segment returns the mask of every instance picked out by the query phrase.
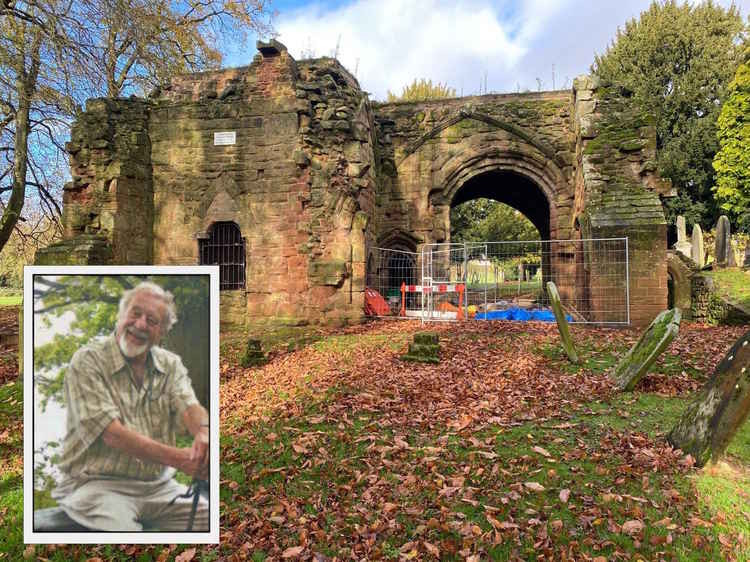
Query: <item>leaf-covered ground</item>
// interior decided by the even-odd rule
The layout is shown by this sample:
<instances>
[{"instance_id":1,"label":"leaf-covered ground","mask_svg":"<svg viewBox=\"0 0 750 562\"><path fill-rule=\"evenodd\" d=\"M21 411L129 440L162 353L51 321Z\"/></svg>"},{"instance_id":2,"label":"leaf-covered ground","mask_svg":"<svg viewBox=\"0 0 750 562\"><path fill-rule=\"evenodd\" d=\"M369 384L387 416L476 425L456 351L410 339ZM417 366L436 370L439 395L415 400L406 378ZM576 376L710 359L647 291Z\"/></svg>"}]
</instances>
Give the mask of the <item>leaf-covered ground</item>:
<instances>
[{"instance_id":1,"label":"leaf-covered ground","mask_svg":"<svg viewBox=\"0 0 750 562\"><path fill-rule=\"evenodd\" d=\"M379 322L331 333L299 351L275 354L268 366L244 369L238 366L239 346L223 346L221 373L222 542L219 546L185 547L32 547L26 555L61 560L90 558L207 560L352 559L538 560L747 560L750 556L750 423L746 424L730 446L728 462L701 472L692 467L691 459L667 447L664 436L733 341L747 329L683 325L679 336L633 394L615 394L605 373L637 338L637 331L576 328L572 332L585 363L577 368L566 362L554 325L499 322L433 325L441 338L440 365L419 365L399 360L419 323ZM2 486L20 496L17 467L5 463L20 452L17 438L4 450ZM0 516L19 523L20 512L14 502L2 500ZM5 554L11 559L24 548L14 536L6 537Z\"/></svg>"}]
</instances>

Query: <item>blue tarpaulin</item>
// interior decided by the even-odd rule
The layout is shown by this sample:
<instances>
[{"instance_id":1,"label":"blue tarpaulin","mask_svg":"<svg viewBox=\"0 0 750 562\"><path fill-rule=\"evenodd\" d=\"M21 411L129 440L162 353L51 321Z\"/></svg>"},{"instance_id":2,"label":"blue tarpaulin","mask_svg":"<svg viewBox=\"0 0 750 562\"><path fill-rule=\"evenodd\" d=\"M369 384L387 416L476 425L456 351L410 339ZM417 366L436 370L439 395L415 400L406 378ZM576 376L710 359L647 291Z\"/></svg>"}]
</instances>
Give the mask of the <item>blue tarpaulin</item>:
<instances>
[{"instance_id":1,"label":"blue tarpaulin","mask_svg":"<svg viewBox=\"0 0 750 562\"><path fill-rule=\"evenodd\" d=\"M486 313L477 313L474 319L481 320L504 320L527 321L535 321L554 322L555 318L554 314L551 310L537 309L533 309L529 310L517 307L513 307L503 310L490 311ZM567 322L572 322L573 318L569 315L566 315Z\"/></svg>"}]
</instances>

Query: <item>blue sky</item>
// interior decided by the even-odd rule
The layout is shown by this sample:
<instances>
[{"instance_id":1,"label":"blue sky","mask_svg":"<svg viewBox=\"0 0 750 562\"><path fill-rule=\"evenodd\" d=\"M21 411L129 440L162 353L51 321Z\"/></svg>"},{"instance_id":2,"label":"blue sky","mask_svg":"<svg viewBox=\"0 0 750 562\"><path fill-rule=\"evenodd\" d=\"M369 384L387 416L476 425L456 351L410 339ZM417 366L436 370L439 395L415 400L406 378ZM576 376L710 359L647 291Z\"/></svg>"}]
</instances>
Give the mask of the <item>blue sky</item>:
<instances>
[{"instance_id":1,"label":"blue sky","mask_svg":"<svg viewBox=\"0 0 750 562\"><path fill-rule=\"evenodd\" d=\"M577 75L587 72L595 54L603 52L621 25L649 7L650 0L338 0L328 2L293 0L278 0L271 5L276 14L273 25L278 40L285 44L294 57L331 55L338 45L338 58L358 79L362 88L370 93L372 99L384 99L388 90L397 93L415 78L425 78L451 86L461 95L481 93L486 88L490 92L508 92L569 87ZM225 62L228 67L248 64L255 53L253 36L249 44L230 53ZM734 2L746 19L750 11L750 0L740 0ZM720 5L729 6L730 0L719 0Z\"/></svg>"}]
</instances>

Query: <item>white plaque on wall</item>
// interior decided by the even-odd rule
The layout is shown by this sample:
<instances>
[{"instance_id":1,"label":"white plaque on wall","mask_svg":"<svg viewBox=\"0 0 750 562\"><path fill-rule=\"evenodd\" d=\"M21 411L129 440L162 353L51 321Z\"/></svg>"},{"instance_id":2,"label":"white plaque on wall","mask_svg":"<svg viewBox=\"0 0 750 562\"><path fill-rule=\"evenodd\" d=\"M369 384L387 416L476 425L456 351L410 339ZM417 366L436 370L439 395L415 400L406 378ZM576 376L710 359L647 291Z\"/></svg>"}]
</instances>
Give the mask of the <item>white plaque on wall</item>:
<instances>
[{"instance_id":1,"label":"white plaque on wall","mask_svg":"<svg viewBox=\"0 0 750 562\"><path fill-rule=\"evenodd\" d=\"M236 141L236 131L227 131L223 132L214 132L214 146L229 145L235 145Z\"/></svg>"}]
</instances>

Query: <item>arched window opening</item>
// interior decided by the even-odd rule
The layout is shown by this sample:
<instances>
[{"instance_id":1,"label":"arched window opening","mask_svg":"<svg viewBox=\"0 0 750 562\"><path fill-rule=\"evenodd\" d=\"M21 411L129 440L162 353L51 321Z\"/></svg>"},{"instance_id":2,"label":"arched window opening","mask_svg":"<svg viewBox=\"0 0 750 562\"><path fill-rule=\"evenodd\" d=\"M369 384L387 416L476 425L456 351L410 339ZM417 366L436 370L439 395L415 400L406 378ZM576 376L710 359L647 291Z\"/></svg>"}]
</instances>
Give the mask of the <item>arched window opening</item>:
<instances>
[{"instance_id":1,"label":"arched window opening","mask_svg":"<svg viewBox=\"0 0 750 562\"><path fill-rule=\"evenodd\" d=\"M400 296L401 284L412 285L416 285L415 264L415 260L410 254L394 251L389 258L386 266L387 272L387 290L389 295L392 293Z\"/></svg>"},{"instance_id":2,"label":"arched window opening","mask_svg":"<svg viewBox=\"0 0 750 562\"><path fill-rule=\"evenodd\" d=\"M244 289L245 285L245 242L241 235L238 225L233 222L217 222L212 225L209 231L209 238L199 240L199 264L204 265L220 265L220 290Z\"/></svg>"}]
</instances>

